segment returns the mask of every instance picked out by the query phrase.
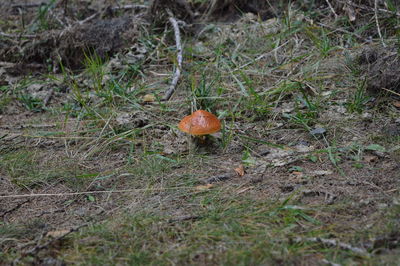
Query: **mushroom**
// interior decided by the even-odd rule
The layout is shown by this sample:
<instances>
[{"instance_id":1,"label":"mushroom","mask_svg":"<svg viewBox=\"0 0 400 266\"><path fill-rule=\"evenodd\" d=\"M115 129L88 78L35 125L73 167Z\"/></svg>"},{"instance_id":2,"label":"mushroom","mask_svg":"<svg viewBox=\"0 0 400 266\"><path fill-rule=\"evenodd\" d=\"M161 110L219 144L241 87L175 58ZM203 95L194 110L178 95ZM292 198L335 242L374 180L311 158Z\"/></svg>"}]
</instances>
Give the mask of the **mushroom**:
<instances>
[{"instance_id":1,"label":"mushroom","mask_svg":"<svg viewBox=\"0 0 400 266\"><path fill-rule=\"evenodd\" d=\"M190 134L194 136L201 136L210 134L218 132L221 128L221 124L218 118L213 114L204 110L198 110L190 115L183 118L178 125L179 129L184 132Z\"/></svg>"}]
</instances>

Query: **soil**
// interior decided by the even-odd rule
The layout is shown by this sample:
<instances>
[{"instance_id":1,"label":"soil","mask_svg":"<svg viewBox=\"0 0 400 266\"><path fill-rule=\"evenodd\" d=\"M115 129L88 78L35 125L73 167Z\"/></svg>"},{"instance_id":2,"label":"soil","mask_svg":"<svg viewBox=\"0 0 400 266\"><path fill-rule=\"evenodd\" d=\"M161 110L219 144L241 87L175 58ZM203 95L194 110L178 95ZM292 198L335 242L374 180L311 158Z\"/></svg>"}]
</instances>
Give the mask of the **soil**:
<instances>
[{"instance_id":1,"label":"soil","mask_svg":"<svg viewBox=\"0 0 400 266\"><path fill-rule=\"evenodd\" d=\"M119 172L111 177L87 182L77 179L67 183L64 179L86 172L103 177L123 166L132 149L127 142L109 144L107 140L88 141L101 135L91 135L85 131L92 123L101 128L112 127L123 132L126 128L141 129L151 125L156 119L162 119L163 123L150 128L139 136L142 140L133 147L137 151L144 151L156 143L163 143L163 155L188 153L185 136L165 125L175 125L179 117L183 117L187 110L178 105L177 109L168 113L160 112L154 104L142 105L136 113L121 113L112 122L81 120L75 117L63 122L64 116L54 117L43 109L29 110L19 101L14 101L0 112L0 152L21 151L34 151L35 161L32 165L33 171L42 165L62 169L68 176L61 176L59 182L23 187L0 169L0 195L37 194L55 194L55 197L37 197L0 199L0 221L5 224L24 224L26 231L25 239L34 239L47 232L81 225L90 221L100 221L126 211L132 211L164 201L165 213L177 216L190 213L190 207L177 204L180 199L174 199L165 193L156 193L141 199L141 194L129 192L116 194L100 193L95 195L95 202L85 194L79 195L69 194L77 191L122 190L129 188L132 174ZM334 164L326 153L315 156L318 163L311 162L307 152L326 149L323 138L319 139L303 129L295 127L282 118L272 130L261 120L241 120L235 121L233 130L237 134L225 150L218 145L197 151L208 156L197 181L197 185L215 183L222 187L236 186L249 189L243 192L258 200L269 199L283 200L300 188L302 192L296 195L296 200L309 207L353 204L348 207L338 210L328 217L318 217L323 222L339 226L338 233L350 232L357 228L378 222L380 210L391 205L400 185L398 175L400 164L399 150L382 152L366 149L359 160L360 168L354 166L357 150L351 149L337 151L340 157L340 166ZM2 31L13 32L11 38L0 38L0 86L15 86L29 74L38 76L47 72L60 78L63 74L63 67L72 72L83 68L85 56L89 54L97 54L104 60L126 56L137 48L142 38L153 27L165 26L164 14L160 14L160 7L168 6L177 17L186 22L188 35L198 33L201 29L192 30L189 24L205 24L210 21L234 22L241 18L239 10L257 14L263 21L277 15L274 6L268 6L262 1L239 1L235 9L230 1L216 1L214 6L206 8L202 5L188 5L183 1L154 1L145 15L134 9L124 12L122 16L108 6L91 6L88 1L76 1L77 5L72 5L65 9L66 14L80 14L62 17L62 21L71 25L64 27L59 23L49 29L34 33L24 32L24 36L14 38L19 32L15 25L3 26ZM327 120L325 138L334 138L344 148L353 142L366 143L373 138L400 138L400 123L396 117L388 117L385 112L388 107L382 107L380 111L368 110L364 116L354 116L342 113L336 104L324 108L319 117ZM366 78L366 88L375 95L385 94L391 101L396 100L400 91L400 62L397 47L371 46L356 50L352 61ZM39 87L31 87L31 94L44 100L50 95L49 107L61 106L67 102L73 88L49 77ZM145 74L159 81L157 74L170 73L162 61L155 65L148 64L140 70ZM243 151L251 150L253 162L247 166L243 177L237 175L231 166L239 166L243 160ZM244 133L258 139L267 139L271 143L285 145L284 152L269 145L262 145L240 137ZM6 18L15 21L19 19L13 0L3 10L10 11ZM35 10L25 7L27 25L33 25ZM60 137L40 135L48 129L65 132ZM180 167L168 175L175 176L196 170ZM177 101L184 101L184 92L176 92ZM340 97L347 98L350 93L339 88ZM393 242L400 238L397 231L392 234ZM343 12L343 5L337 4L337 12ZM57 11L56 17L63 13L61 6ZM369 5L363 2L352 1L357 5ZM96 18L83 22L87 18L96 14ZM62 138L69 134L73 135L74 139ZM110 147L105 149L95 150L98 146ZM42 1L27 1L25 5ZM95 103L97 97L92 97L90 102ZM316 1L323 5L327 1ZM3 245L6 250L12 247ZM86 80L83 74L82 83Z\"/></svg>"}]
</instances>

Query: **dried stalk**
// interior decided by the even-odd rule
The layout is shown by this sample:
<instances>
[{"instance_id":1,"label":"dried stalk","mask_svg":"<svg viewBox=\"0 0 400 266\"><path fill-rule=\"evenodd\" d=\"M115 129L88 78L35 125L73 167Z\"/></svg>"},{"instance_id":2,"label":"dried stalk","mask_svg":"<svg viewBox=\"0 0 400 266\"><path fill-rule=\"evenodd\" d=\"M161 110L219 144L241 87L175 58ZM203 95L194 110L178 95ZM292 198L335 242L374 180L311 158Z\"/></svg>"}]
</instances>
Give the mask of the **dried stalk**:
<instances>
[{"instance_id":1,"label":"dried stalk","mask_svg":"<svg viewBox=\"0 0 400 266\"><path fill-rule=\"evenodd\" d=\"M379 23L378 14L378 0L375 0L374 5L375 21L378 33L379 36L382 43L383 47L386 47L386 45L384 41L382 36L380 27Z\"/></svg>"}]
</instances>

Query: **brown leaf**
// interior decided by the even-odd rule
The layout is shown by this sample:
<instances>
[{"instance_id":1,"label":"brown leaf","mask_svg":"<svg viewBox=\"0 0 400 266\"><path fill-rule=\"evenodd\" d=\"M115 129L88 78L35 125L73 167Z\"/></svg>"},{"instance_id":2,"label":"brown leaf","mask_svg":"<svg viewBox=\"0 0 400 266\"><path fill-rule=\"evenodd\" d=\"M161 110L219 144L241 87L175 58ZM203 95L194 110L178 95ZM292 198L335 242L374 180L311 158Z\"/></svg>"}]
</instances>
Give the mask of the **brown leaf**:
<instances>
[{"instance_id":1,"label":"brown leaf","mask_svg":"<svg viewBox=\"0 0 400 266\"><path fill-rule=\"evenodd\" d=\"M378 157L374 155L367 155L363 157L363 160L366 162L371 163L369 162L374 162L378 160Z\"/></svg>"},{"instance_id":2,"label":"brown leaf","mask_svg":"<svg viewBox=\"0 0 400 266\"><path fill-rule=\"evenodd\" d=\"M244 167L241 163L241 165L233 170L240 176L244 176L245 172Z\"/></svg>"},{"instance_id":3,"label":"brown leaf","mask_svg":"<svg viewBox=\"0 0 400 266\"><path fill-rule=\"evenodd\" d=\"M400 108L400 101L394 101L392 102L393 106L394 106L398 108Z\"/></svg>"}]
</instances>

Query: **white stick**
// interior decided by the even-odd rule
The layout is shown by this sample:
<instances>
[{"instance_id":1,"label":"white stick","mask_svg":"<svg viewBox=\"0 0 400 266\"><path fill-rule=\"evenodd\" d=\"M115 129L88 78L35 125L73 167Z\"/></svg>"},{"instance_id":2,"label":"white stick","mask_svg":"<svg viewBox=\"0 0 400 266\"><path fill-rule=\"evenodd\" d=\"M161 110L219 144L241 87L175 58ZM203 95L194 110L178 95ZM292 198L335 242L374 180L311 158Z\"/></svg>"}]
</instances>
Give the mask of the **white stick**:
<instances>
[{"instance_id":1,"label":"white stick","mask_svg":"<svg viewBox=\"0 0 400 266\"><path fill-rule=\"evenodd\" d=\"M171 84L169 88L166 92L162 100L164 101L168 101L171 97L172 95L175 91L178 81L180 77L182 65L182 61L183 57L182 52L181 40L179 28L178 23L174 17L170 16L169 20L173 27L175 35L175 38L177 50L177 62L178 64L175 71Z\"/></svg>"},{"instance_id":2,"label":"white stick","mask_svg":"<svg viewBox=\"0 0 400 266\"><path fill-rule=\"evenodd\" d=\"M338 17L338 16L335 11L330 2L328 1L330 0L326 0L326 1L328 5L331 10L331 11L334 15L336 20Z\"/></svg>"}]
</instances>

